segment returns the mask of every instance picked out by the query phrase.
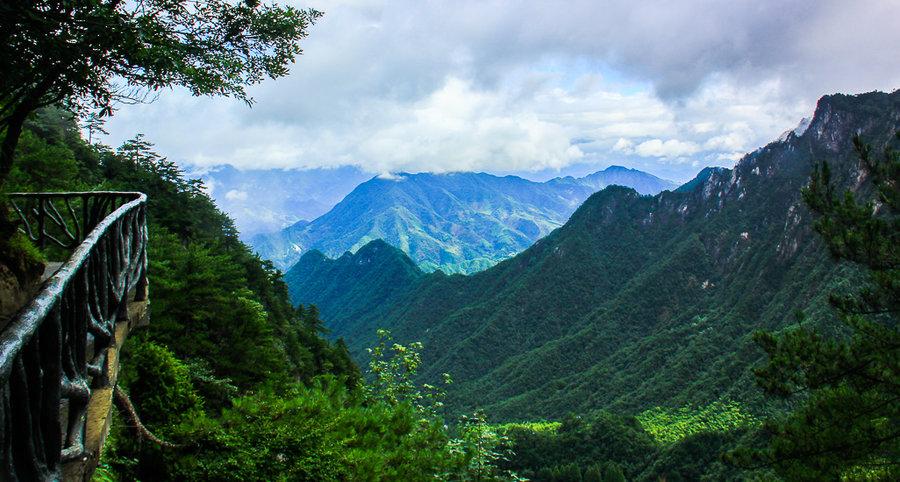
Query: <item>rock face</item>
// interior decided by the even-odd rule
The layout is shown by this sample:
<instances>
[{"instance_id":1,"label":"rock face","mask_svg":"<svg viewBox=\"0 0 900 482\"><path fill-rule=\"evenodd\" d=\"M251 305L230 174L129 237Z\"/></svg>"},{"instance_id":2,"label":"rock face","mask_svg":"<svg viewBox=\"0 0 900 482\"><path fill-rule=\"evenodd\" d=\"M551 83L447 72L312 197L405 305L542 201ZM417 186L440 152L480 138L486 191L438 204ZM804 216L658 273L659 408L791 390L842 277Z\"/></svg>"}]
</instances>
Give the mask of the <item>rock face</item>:
<instances>
[{"instance_id":1,"label":"rock face","mask_svg":"<svg viewBox=\"0 0 900 482\"><path fill-rule=\"evenodd\" d=\"M851 138L858 133L876 151L892 140L900 125L900 91L890 94L836 95L822 98L806 131L794 132L745 156L733 169L708 169L680 188L649 197L622 187L609 187L589 197L565 225L520 254L472 276L448 276L438 273L379 278L359 263L352 270L320 269L315 276L287 278L296 302L320 304L322 316L335 335L347 337L355 354L372 344L376 328L390 328L399 342L423 341L424 378L431 381L446 371L454 377L447 404L459 412L481 406L502 419L552 417L599 408L638 411L658 405L706 404L722 398L754 403L758 396L750 369L762 356L750 338L755 330L782 328L794 322L796 310L805 310L812 320L829 320L828 293L857 276L852 267L836 266L818 240L800 195L815 162L828 161L839 187L866 189ZM385 292L378 282L392 284L391 294L380 299L369 294ZM320 257L302 268L329 264ZM380 263L378 272L397 272Z\"/></svg>"},{"instance_id":2,"label":"rock face","mask_svg":"<svg viewBox=\"0 0 900 482\"><path fill-rule=\"evenodd\" d=\"M15 260L0 262L0 329L6 326L12 316L30 300L34 297L38 290L42 281L46 279L43 275L45 268L43 263L28 260L23 256L12 254Z\"/></svg>"},{"instance_id":3,"label":"rock face","mask_svg":"<svg viewBox=\"0 0 900 482\"><path fill-rule=\"evenodd\" d=\"M360 185L329 212L311 222L300 222L274 235L263 235L253 238L252 243L257 252L283 269L290 268L306 251L315 249L330 257L337 257L348 251L354 252L370 241L381 239L405 252L424 271L441 270L448 273L471 273L485 269L521 251L563 224L580 204L592 193L611 184L633 187L645 195L676 187L671 183L640 171L614 166L582 178L565 177L539 183L513 176L499 177L483 173L413 174L402 173L388 178L376 177Z\"/></svg>"}]
</instances>

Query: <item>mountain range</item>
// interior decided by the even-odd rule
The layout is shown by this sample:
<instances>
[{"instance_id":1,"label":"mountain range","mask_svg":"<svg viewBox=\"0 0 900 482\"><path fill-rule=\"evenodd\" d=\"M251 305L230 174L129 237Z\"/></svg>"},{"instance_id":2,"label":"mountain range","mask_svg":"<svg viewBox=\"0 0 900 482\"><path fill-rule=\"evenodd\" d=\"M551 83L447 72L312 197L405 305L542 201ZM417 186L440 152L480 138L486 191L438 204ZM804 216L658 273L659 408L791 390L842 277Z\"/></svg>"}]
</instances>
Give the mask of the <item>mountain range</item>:
<instances>
[{"instance_id":1,"label":"mountain range","mask_svg":"<svg viewBox=\"0 0 900 482\"><path fill-rule=\"evenodd\" d=\"M833 262L811 228L811 217L799 194L816 162L827 161L840 188L867 189L851 139L856 135L880 150L900 127L900 91L889 94L834 95L821 98L809 125L743 157L733 169L709 168L681 187L650 197L625 187L613 186L591 195L562 226L517 255L470 276L426 272L391 242L373 241L333 260L316 251L307 252L285 276L294 303L316 304L334 336L346 338L353 353L362 360L365 347L373 344L376 328L390 329L399 342L424 341L423 380L435 381L446 371L456 380L448 392L448 406L457 413L480 407L502 420L550 418L602 408L634 413L658 405L675 407L737 400L752 407L762 403L751 370L764 357L751 338L756 330L778 330L796 323L795 313L802 309L818 320L828 319L827 293L853 283L855 271Z\"/></svg>"},{"instance_id":2,"label":"mountain range","mask_svg":"<svg viewBox=\"0 0 900 482\"><path fill-rule=\"evenodd\" d=\"M581 178L563 177L540 183L513 176L500 177L484 173L406 173L375 177L359 185L330 211L310 222L300 221L277 233L256 235L250 240L258 254L283 269L289 268L305 253L316 250L328 257L337 257L346 252L354 252L372 240L381 239L405 253L424 271L442 270L447 273L471 273L485 269L525 249L563 224L575 210L590 194L611 184L629 186L644 194L654 194L676 186L672 183L643 172L618 166L614 166Z\"/></svg>"}]
</instances>

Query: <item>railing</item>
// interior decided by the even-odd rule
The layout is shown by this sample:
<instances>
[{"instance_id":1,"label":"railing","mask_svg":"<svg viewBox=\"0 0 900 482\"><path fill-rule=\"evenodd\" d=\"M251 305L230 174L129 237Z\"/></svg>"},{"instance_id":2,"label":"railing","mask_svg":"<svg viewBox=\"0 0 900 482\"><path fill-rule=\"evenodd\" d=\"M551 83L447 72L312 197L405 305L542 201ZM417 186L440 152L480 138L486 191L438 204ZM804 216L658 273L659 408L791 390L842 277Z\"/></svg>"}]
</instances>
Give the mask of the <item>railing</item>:
<instances>
[{"instance_id":1,"label":"railing","mask_svg":"<svg viewBox=\"0 0 900 482\"><path fill-rule=\"evenodd\" d=\"M0 469L0 480L36 480L59 479L61 463L83 456L87 405L93 388L106 385L107 350L115 341L115 324L126 316L130 291L137 301L145 297L147 261L146 195L140 193L93 192L89 193L55 193L11 194L9 200L22 223L20 229L39 246L55 245L66 250L75 249L60 269L45 282L40 293L13 318L0 334L0 449L3 465Z\"/></svg>"}]
</instances>

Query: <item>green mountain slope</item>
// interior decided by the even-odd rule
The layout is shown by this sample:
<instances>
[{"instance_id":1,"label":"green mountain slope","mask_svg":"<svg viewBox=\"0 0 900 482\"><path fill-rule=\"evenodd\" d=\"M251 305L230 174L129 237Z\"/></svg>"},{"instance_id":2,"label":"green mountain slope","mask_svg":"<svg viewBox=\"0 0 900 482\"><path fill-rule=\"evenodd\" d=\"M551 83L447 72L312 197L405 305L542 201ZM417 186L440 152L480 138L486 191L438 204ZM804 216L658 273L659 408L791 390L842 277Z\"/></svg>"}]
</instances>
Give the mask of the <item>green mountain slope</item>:
<instances>
[{"instance_id":1,"label":"green mountain slope","mask_svg":"<svg viewBox=\"0 0 900 482\"><path fill-rule=\"evenodd\" d=\"M364 319L369 306L390 304L397 301L397 296L403 294L412 282L422 276L423 272L401 251L379 239L368 243L355 253L346 253L339 258L331 260L316 250L306 253L286 276L294 286L303 286L308 297L319 300L318 309L332 313L334 317L348 320L344 330L353 331L352 321Z\"/></svg>"},{"instance_id":2,"label":"green mountain slope","mask_svg":"<svg viewBox=\"0 0 900 482\"><path fill-rule=\"evenodd\" d=\"M848 282L854 274L834 265L809 227L809 218L799 194L815 161L828 160L843 185L863 186L850 138L857 133L876 147L885 143L900 125L900 93L824 96L807 131L793 134L745 156L733 170L711 168L677 191L644 198L631 189L611 187L591 196L566 224L520 254L476 275L419 274L382 280L396 289L384 302L365 296L340 298L341 311L329 307L330 297L308 289L311 281L296 282L315 260L297 266L287 277L294 302L321 304L323 317L337 335L352 339L351 350L369 345L375 327L389 328L400 340L423 340L425 377L434 379L442 372L450 372L456 381L449 394L449 405L460 410L480 406L502 419L554 417L603 407L633 412L660 405L704 404L727 398L754 404L758 398L749 368L762 357L750 339L752 331L789 326L798 309L823 309L829 289ZM367 284L366 265L357 264L329 274L360 282L357 293L381 289Z\"/></svg>"},{"instance_id":3,"label":"green mountain slope","mask_svg":"<svg viewBox=\"0 0 900 482\"><path fill-rule=\"evenodd\" d=\"M252 243L259 254L282 268L290 267L308 250L318 250L331 257L337 257L347 251L354 252L373 239L382 239L406 253L425 271L442 270L449 273L469 273L483 270L523 250L564 223L576 208L593 192L612 184L624 185L652 194L676 187L671 183L640 171L613 166L607 169L582 178L565 177L539 183L512 176L500 177L482 173L414 174L403 173L391 178L376 177L360 185L330 211L311 222L300 222L277 233L253 237Z\"/></svg>"}]
</instances>

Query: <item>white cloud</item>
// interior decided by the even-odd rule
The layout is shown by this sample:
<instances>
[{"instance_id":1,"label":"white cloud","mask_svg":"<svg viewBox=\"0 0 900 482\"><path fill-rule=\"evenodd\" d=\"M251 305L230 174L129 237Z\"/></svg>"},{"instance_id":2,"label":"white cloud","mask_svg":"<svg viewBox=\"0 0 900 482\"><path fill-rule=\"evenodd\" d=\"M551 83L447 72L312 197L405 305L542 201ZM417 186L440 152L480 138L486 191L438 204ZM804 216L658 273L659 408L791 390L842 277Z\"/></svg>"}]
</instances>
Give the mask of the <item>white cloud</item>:
<instances>
[{"instance_id":1,"label":"white cloud","mask_svg":"<svg viewBox=\"0 0 900 482\"><path fill-rule=\"evenodd\" d=\"M402 181L407 178L404 176L389 172L383 172L376 176L380 179L395 181Z\"/></svg>"},{"instance_id":2,"label":"white cloud","mask_svg":"<svg viewBox=\"0 0 900 482\"><path fill-rule=\"evenodd\" d=\"M686 142L675 139L664 140L656 139L652 139L641 143L636 146L634 150L636 154L645 157L672 158L681 157L696 153L700 150L699 146L692 142Z\"/></svg>"},{"instance_id":3,"label":"white cloud","mask_svg":"<svg viewBox=\"0 0 900 482\"><path fill-rule=\"evenodd\" d=\"M123 107L108 126L113 145L142 131L170 158L198 165L228 163L247 168L359 165L370 172L483 170L496 172L558 170L576 164L625 164L681 179L694 174L696 166L730 164L736 153L751 150L773 139L811 112L819 95L838 91L853 92L900 87L900 59L892 50L900 41L900 29L892 28L900 8L894 1L799 0L794 2L736 0L732 2L685 1L681 2L573 1L562 7L538 1L509 2L315 1L308 4L327 13L313 29L291 76L250 89L257 102L252 110L233 100L196 98L181 90L165 92L154 105Z\"/></svg>"},{"instance_id":4,"label":"white cloud","mask_svg":"<svg viewBox=\"0 0 900 482\"><path fill-rule=\"evenodd\" d=\"M720 135L707 139L704 144L704 149L719 151L745 151L748 147L748 140L739 132L732 131L725 134Z\"/></svg>"},{"instance_id":5,"label":"white cloud","mask_svg":"<svg viewBox=\"0 0 900 482\"><path fill-rule=\"evenodd\" d=\"M246 201L248 198L248 193L244 191L234 190L230 190L225 194L225 198L230 201Z\"/></svg>"},{"instance_id":6,"label":"white cloud","mask_svg":"<svg viewBox=\"0 0 900 482\"><path fill-rule=\"evenodd\" d=\"M612 150L629 154L634 152L634 142L628 139L624 138L619 138L613 146Z\"/></svg>"},{"instance_id":7,"label":"white cloud","mask_svg":"<svg viewBox=\"0 0 900 482\"><path fill-rule=\"evenodd\" d=\"M371 160L369 166L379 170L433 171L437 172L479 170L489 166L493 169L506 171L564 167L584 154L577 147L570 145L570 133L560 124L544 121L534 112L520 112L503 93L477 92L467 82L451 78L445 85L423 101L415 104L387 126L373 130L364 137L358 147L358 153L362 158Z\"/></svg>"}]
</instances>

